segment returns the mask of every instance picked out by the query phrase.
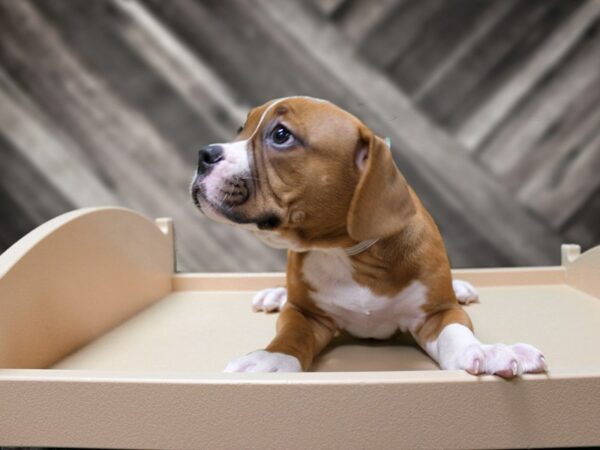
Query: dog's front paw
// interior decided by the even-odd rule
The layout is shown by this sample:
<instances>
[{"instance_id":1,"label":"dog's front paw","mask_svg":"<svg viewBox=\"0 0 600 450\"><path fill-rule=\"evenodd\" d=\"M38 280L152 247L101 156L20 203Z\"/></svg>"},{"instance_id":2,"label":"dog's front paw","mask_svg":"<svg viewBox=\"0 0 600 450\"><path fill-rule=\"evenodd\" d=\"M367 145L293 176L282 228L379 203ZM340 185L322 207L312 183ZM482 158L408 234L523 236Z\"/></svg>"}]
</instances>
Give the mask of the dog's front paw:
<instances>
[{"instance_id":1,"label":"dog's front paw","mask_svg":"<svg viewBox=\"0 0 600 450\"><path fill-rule=\"evenodd\" d=\"M293 356L282 353L259 350L235 359L229 363L225 369L225 372L301 372L302 370L299 360Z\"/></svg>"},{"instance_id":2,"label":"dog's front paw","mask_svg":"<svg viewBox=\"0 0 600 450\"><path fill-rule=\"evenodd\" d=\"M506 378L510 378L526 373L540 373L546 371L546 366L544 358L541 352L533 346L523 343L518 343L513 345L497 344L492 345L476 344L472 344L463 349L457 356L454 369L462 369L474 375L485 374L497 375Z\"/></svg>"},{"instance_id":3,"label":"dog's front paw","mask_svg":"<svg viewBox=\"0 0 600 450\"><path fill-rule=\"evenodd\" d=\"M252 300L252 307L255 312L259 311L272 312L281 310L287 300L287 289L284 287L277 287L275 288L270 288L262 290L256 293Z\"/></svg>"},{"instance_id":4,"label":"dog's front paw","mask_svg":"<svg viewBox=\"0 0 600 450\"><path fill-rule=\"evenodd\" d=\"M459 304L468 304L479 301L479 296L477 291L474 286L467 282L463 280L453 280L452 283L453 289L458 300Z\"/></svg>"}]
</instances>

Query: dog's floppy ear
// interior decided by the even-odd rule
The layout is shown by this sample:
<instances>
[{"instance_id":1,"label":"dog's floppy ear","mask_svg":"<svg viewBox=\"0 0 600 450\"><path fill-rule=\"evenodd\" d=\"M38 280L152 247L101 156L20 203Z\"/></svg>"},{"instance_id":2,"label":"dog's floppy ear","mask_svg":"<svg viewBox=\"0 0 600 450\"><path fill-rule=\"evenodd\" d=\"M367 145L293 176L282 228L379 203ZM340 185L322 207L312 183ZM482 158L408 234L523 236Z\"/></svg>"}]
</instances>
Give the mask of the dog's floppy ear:
<instances>
[{"instance_id":1,"label":"dog's floppy ear","mask_svg":"<svg viewBox=\"0 0 600 450\"><path fill-rule=\"evenodd\" d=\"M351 203L347 218L347 227L350 237L358 241L383 238L399 232L403 227L408 219L415 214L416 209L411 197L407 183L395 164L390 150L382 139L377 137L365 127L361 127L359 144L356 152L355 159L360 175Z\"/></svg>"}]
</instances>

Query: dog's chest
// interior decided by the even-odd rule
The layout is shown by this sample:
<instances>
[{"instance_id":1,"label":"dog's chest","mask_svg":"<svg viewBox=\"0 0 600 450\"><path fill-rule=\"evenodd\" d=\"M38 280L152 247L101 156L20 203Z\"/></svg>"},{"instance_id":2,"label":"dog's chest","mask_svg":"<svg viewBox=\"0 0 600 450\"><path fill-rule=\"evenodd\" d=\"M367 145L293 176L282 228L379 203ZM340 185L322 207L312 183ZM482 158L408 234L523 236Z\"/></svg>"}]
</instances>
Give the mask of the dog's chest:
<instances>
[{"instance_id":1,"label":"dog's chest","mask_svg":"<svg viewBox=\"0 0 600 450\"><path fill-rule=\"evenodd\" d=\"M424 315L422 307L426 300L427 287L418 281L413 281L394 296L381 296L374 293L367 287L359 284L352 278L353 270L350 259L341 249L330 251L312 251L305 257L302 270L304 278L314 290L312 298L320 308L334 319L338 327L357 337L384 339L390 337L399 330L403 331L412 330L423 321Z\"/></svg>"}]
</instances>

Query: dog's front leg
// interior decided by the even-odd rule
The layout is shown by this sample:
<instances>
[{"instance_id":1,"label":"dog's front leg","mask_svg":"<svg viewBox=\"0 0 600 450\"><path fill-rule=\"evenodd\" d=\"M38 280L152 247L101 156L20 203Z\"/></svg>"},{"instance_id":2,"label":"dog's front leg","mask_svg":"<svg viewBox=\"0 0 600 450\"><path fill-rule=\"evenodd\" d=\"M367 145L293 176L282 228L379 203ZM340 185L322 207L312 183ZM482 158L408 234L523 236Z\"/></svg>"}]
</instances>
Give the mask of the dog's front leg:
<instances>
[{"instance_id":1,"label":"dog's front leg","mask_svg":"<svg viewBox=\"0 0 600 450\"><path fill-rule=\"evenodd\" d=\"M277 324L277 335L265 350L256 351L231 361L226 368L225 372L300 372L309 368L314 358L330 341L334 334L335 330L316 319L308 316L292 305L288 303L280 313Z\"/></svg>"},{"instance_id":2,"label":"dog's front leg","mask_svg":"<svg viewBox=\"0 0 600 450\"><path fill-rule=\"evenodd\" d=\"M527 373L539 373L545 371L545 363L542 353L530 344L520 343L509 345L499 343L490 345L483 344L473 335L471 322L468 316L460 306L457 305L430 315L418 331L414 333L416 339L424 350L437 362L442 369L452 370L461 369L475 375L484 374L492 374L507 378Z\"/></svg>"}]
</instances>

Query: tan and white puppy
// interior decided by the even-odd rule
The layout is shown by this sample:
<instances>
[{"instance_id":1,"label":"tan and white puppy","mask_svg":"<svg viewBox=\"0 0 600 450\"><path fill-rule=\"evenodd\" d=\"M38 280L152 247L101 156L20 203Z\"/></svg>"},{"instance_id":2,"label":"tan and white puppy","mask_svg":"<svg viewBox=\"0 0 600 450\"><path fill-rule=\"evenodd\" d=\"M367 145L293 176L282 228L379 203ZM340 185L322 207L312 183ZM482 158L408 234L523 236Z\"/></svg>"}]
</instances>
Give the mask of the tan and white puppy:
<instances>
[{"instance_id":1,"label":"tan and white puppy","mask_svg":"<svg viewBox=\"0 0 600 450\"><path fill-rule=\"evenodd\" d=\"M484 345L473 335L471 321L458 302L457 293L464 303L476 299L476 293L468 283L452 280L444 244L435 223L395 165L389 148L356 117L326 101L307 97L289 97L271 101L251 111L233 143L212 144L200 150L197 174L192 184L192 196L197 206L212 219L247 228L269 245L288 249L287 287L261 291L254 299L254 309L281 309L275 337L267 347L232 361L225 370L235 372L278 372L307 370L315 357L341 329L359 338L387 339L398 332L410 332L422 348L444 369L463 369L473 374L493 374L510 377L529 372L543 372L545 367L543 355L528 343Z\"/></svg>"}]
</instances>

